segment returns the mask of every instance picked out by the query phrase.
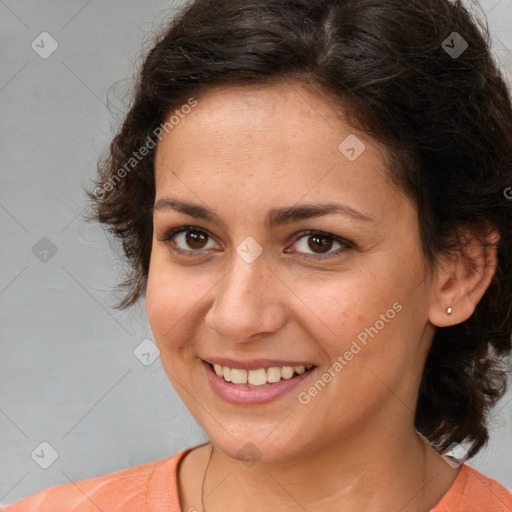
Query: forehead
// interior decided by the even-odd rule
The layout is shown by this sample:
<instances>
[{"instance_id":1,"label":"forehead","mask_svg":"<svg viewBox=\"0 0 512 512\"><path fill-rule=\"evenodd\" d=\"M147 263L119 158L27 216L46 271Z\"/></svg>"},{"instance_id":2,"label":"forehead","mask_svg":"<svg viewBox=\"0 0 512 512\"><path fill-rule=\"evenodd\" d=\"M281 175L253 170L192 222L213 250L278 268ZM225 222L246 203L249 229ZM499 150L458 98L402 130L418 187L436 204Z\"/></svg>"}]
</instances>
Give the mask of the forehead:
<instances>
[{"instance_id":1,"label":"forehead","mask_svg":"<svg viewBox=\"0 0 512 512\"><path fill-rule=\"evenodd\" d=\"M215 86L205 91L200 97L199 102L204 108L194 110L198 121L201 113L204 121L211 122L226 115L233 118L233 123L237 120L243 123L246 128L256 130L270 123L275 123L283 113L294 115L298 115L306 121L314 119L328 123L334 123L342 117L342 110L341 105L329 96L310 86L292 80L263 85L255 85L251 84L239 85L227 85Z\"/></svg>"},{"instance_id":2,"label":"forehead","mask_svg":"<svg viewBox=\"0 0 512 512\"><path fill-rule=\"evenodd\" d=\"M190 196L190 192L236 199L242 191L249 191L261 200L288 203L297 201L306 196L308 200L325 200L328 194L331 199L350 199L356 203L375 201L374 214L378 215L385 202L391 208L394 199L388 197L397 193L390 185L384 149L365 135L355 131L344 119L340 107L327 97L296 83L283 83L270 86L244 86L215 88L197 98L197 105L163 136L157 147L155 162L157 197L168 190L177 188ZM354 148L356 158L347 158L343 150Z\"/></svg>"},{"instance_id":3,"label":"forehead","mask_svg":"<svg viewBox=\"0 0 512 512\"><path fill-rule=\"evenodd\" d=\"M300 160L303 156L312 157L321 165L322 157L332 155L340 158L339 144L355 130L344 120L341 106L327 96L296 82L285 82L264 86L243 85L239 86L216 86L197 98L197 106L178 117L175 112L182 108L171 109L165 120L172 119L171 130L164 131L156 152L156 165L171 161L176 164L186 159L190 163L205 156L218 160L233 154L238 158L258 156L264 158L270 150L274 159ZM375 153L376 160L384 160L385 151L363 134L358 137L365 139L367 153Z\"/></svg>"}]
</instances>

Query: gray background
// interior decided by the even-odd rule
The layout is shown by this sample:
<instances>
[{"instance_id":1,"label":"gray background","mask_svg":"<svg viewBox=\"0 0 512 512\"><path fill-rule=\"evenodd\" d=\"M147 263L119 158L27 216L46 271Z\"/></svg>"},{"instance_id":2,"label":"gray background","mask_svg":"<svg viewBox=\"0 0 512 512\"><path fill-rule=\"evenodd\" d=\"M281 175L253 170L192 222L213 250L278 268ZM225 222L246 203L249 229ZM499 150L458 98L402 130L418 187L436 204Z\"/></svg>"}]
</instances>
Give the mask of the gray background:
<instances>
[{"instance_id":1,"label":"gray background","mask_svg":"<svg viewBox=\"0 0 512 512\"><path fill-rule=\"evenodd\" d=\"M152 339L143 301L127 313L113 310L113 287L117 283L120 267L114 251L119 251L96 225L84 224L80 215L86 203L82 188L94 174L97 157L106 147L115 127L141 55L141 44L146 49L155 30L166 20L179 3L160 0L63 1L0 0L0 228L1 232L0 313L1 356L0 371L0 505L6 504L50 486L88 478L167 457L207 439L174 392L157 358L150 364L138 353L146 351L142 340ZM492 420L492 439L487 449L470 461L472 466L512 489L512 393L499 404ZM490 0L480 3L488 15L496 55L510 80L512 76L512 0ZM31 46L34 39L42 47L40 34L47 31L58 44L57 50L44 60ZM46 470L40 466L52 462L52 448L59 456ZM51 41L45 37L41 51L49 51Z\"/></svg>"}]
</instances>

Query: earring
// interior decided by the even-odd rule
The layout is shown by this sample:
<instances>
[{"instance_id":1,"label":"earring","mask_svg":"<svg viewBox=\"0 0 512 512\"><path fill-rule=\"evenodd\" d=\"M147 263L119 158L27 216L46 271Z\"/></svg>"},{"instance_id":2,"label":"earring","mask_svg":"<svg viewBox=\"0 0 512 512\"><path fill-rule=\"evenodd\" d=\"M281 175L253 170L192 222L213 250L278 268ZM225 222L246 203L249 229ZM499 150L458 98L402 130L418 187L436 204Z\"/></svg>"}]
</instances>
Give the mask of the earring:
<instances>
[{"instance_id":1,"label":"earring","mask_svg":"<svg viewBox=\"0 0 512 512\"><path fill-rule=\"evenodd\" d=\"M448 314L446 315L451 315L452 313L452 308L450 307L448 307L446 313Z\"/></svg>"}]
</instances>

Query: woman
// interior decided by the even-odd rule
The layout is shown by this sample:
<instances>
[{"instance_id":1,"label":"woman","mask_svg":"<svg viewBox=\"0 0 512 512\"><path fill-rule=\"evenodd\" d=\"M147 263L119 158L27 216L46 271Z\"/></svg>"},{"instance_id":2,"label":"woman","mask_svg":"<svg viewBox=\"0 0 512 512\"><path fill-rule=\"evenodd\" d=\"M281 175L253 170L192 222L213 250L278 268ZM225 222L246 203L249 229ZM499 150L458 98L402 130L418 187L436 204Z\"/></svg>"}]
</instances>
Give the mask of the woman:
<instances>
[{"instance_id":1,"label":"woman","mask_svg":"<svg viewBox=\"0 0 512 512\"><path fill-rule=\"evenodd\" d=\"M90 193L95 218L122 242L130 270L122 286L126 293L118 308L128 308L144 295L148 317L167 377L210 440L160 461L45 490L5 508L4 512L65 510L140 511L301 511L511 511L512 496L504 487L463 463L486 445L488 412L505 391L505 356L510 353L512 326L512 202L507 192L512 183L512 108L507 88L489 53L488 38L461 4L443 0L198 0L188 4L162 35L144 62L132 105L106 159L101 161L95 191Z\"/></svg>"}]
</instances>

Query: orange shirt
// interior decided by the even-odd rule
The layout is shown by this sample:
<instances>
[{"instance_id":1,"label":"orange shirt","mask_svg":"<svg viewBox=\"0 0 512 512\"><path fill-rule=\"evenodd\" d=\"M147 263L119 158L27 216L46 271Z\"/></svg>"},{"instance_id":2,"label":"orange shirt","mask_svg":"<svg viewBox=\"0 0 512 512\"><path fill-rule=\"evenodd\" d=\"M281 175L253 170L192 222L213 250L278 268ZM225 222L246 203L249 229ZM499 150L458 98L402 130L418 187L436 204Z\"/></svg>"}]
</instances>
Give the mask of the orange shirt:
<instances>
[{"instance_id":1,"label":"orange shirt","mask_svg":"<svg viewBox=\"0 0 512 512\"><path fill-rule=\"evenodd\" d=\"M179 503L177 485L177 465L193 447L182 451L169 458L133 467L97 477L50 487L2 508L0 512L190 512L181 510ZM430 512L512 512L512 496L505 488L495 481L488 478L466 465L462 465L461 469L453 485L437 506Z\"/></svg>"}]
</instances>

